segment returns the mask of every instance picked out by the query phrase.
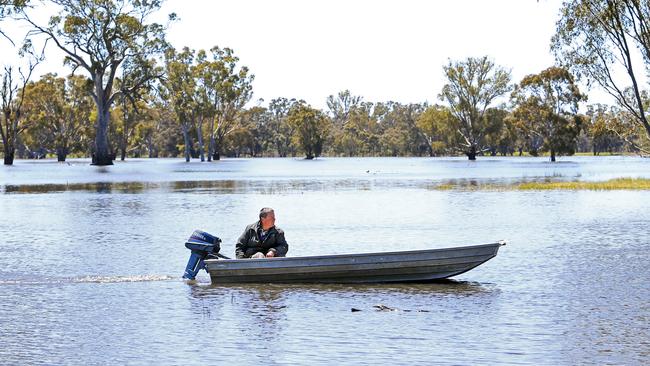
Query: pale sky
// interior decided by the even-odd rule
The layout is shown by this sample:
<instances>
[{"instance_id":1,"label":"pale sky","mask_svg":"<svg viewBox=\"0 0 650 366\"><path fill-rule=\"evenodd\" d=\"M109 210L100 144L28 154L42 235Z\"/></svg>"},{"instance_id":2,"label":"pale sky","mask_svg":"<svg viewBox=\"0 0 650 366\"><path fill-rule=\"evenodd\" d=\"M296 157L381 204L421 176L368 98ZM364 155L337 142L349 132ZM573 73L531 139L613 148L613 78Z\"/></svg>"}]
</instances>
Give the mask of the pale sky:
<instances>
[{"instance_id":1,"label":"pale sky","mask_svg":"<svg viewBox=\"0 0 650 366\"><path fill-rule=\"evenodd\" d=\"M488 55L498 64L512 70L513 81L517 82L525 75L538 72L552 65L554 60L549 48L562 0L457 0L451 1L325 0L240 0L236 1L168 0L161 11L160 18L171 12L176 12L180 18L168 31L168 38L176 48L188 46L194 49L208 49L215 45L233 48L242 65L247 65L255 76L253 101L262 98L267 102L276 97L304 99L315 107L325 108L327 96L348 88L354 95L360 95L367 101L438 102L437 96L444 84L443 65L452 60ZM61 66L62 56L51 46L49 60L36 71L38 75L52 71L65 75L68 71ZM0 47L4 54L13 52L9 43L3 40ZM4 56L0 62L7 62Z\"/></svg>"},{"instance_id":2,"label":"pale sky","mask_svg":"<svg viewBox=\"0 0 650 366\"><path fill-rule=\"evenodd\" d=\"M435 102L444 82L442 66L451 60L488 55L497 63L512 70L513 80L519 81L525 75L541 71L555 63L549 49L561 0L456 0L452 1L382 0L313 0L309 1L289 0L192 1L172 0L166 3L164 12L176 11L181 20L170 28L169 39L176 47L209 48L214 45L231 47L255 75L254 99L262 98L266 101L276 97L301 98L318 107L325 107L326 96L348 89L354 94L363 96L366 101Z\"/></svg>"}]
</instances>

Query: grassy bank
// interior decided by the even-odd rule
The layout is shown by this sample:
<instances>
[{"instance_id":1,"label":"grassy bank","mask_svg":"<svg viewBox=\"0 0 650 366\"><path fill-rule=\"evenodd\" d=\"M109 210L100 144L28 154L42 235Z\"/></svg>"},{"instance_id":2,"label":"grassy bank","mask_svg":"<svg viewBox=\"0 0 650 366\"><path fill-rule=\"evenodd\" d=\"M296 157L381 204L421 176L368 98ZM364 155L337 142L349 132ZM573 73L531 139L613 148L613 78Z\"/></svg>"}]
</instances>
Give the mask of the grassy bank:
<instances>
[{"instance_id":1,"label":"grassy bank","mask_svg":"<svg viewBox=\"0 0 650 366\"><path fill-rule=\"evenodd\" d=\"M572 182L539 182L523 183L516 185L516 189L521 190L650 190L650 179L638 178L619 178L606 181L586 182L582 181Z\"/></svg>"},{"instance_id":2,"label":"grassy bank","mask_svg":"<svg viewBox=\"0 0 650 366\"><path fill-rule=\"evenodd\" d=\"M552 182L548 181L542 182L529 182L506 184L496 184L492 183L486 184L464 184L446 183L435 186L435 190L447 190L508 191L519 190L523 191L540 190L650 190L650 179L644 178L618 178L605 181L574 181Z\"/></svg>"}]
</instances>

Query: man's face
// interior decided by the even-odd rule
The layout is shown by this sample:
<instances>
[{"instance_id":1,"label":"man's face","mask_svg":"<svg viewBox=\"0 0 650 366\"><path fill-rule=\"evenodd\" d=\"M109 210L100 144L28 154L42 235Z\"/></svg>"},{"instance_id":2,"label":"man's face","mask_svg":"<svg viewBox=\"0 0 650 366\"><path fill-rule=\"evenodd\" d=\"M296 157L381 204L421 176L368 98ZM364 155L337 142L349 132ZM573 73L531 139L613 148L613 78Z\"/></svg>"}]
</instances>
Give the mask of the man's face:
<instances>
[{"instance_id":1,"label":"man's face","mask_svg":"<svg viewBox=\"0 0 650 366\"><path fill-rule=\"evenodd\" d=\"M274 212L270 212L263 218L261 220L263 226L268 228L273 226L275 222L275 217Z\"/></svg>"}]
</instances>

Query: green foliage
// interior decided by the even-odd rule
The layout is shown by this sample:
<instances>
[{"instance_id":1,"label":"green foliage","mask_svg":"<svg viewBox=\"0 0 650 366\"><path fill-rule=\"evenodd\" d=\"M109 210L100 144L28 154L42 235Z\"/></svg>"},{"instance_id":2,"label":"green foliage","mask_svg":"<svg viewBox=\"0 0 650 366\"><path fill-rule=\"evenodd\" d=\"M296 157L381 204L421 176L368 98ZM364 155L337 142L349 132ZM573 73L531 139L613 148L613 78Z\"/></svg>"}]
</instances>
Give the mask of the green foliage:
<instances>
[{"instance_id":1,"label":"green foliage","mask_svg":"<svg viewBox=\"0 0 650 366\"><path fill-rule=\"evenodd\" d=\"M312 159L321 155L329 133L331 121L324 113L307 105L302 103L298 103L292 107L287 116L287 123L292 126L294 130L293 138L295 142L305 154L306 159Z\"/></svg>"},{"instance_id":2,"label":"green foliage","mask_svg":"<svg viewBox=\"0 0 650 366\"><path fill-rule=\"evenodd\" d=\"M595 82L616 99L620 107L626 110L632 118L632 122L645 129L646 135L650 140L650 124L647 118L647 108L644 104L642 93L647 81L643 81L644 73L650 66L650 5L649 1L629 0L572 0L564 2L561 12L561 17L557 24L557 29L552 41L552 48L558 61L579 77L584 77L590 82ZM640 66L634 56L638 50L644 63ZM626 75L627 79L613 75Z\"/></svg>"},{"instance_id":3,"label":"green foliage","mask_svg":"<svg viewBox=\"0 0 650 366\"><path fill-rule=\"evenodd\" d=\"M26 87L23 105L23 114L28 126L24 137L23 142L33 156L43 156L49 153L55 153L60 161L65 161L67 155L71 153L85 153L91 128L90 118L94 103L88 94L89 82L87 78L79 76L70 76L66 79L58 77L54 74L45 74L39 81L29 83Z\"/></svg>"},{"instance_id":4,"label":"green foliage","mask_svg":"<svg viewBox=\"0 0 650 366\"><path fill-rule=\"evenodd\" d=\"M208 120L209 140L209 159L213 157L218 158L221 152L224 138L238 127L236 122L245 105L252 98L252 84L254 77L247 66L238 66L239 58L234 55L234 51L229 48L220 48L216 46L210 50L211 61L208 57L208 53L204 51L198 51L198 63L195 70L195 74L198 79L200 100L204 102L198 104L205 113Z\"/></svg>"},{"instance_id":5,"label":"green foliage","mask_svg":"<svg viewBox=\"0 0 650 366\"><path fill-rule=\"evenodd\" d=\"M483 151L486 145L485 137L488 131L490 120L486 119L485 112L496 99L510 91L510 72L495 64L485 55L480 58L468 58L463 61L451 61L443 67L448 83L444 85L439 98L449 104L451 114L455 117L454 128L464 138L458 148L466 154L470 160L474 160L477 153Z\"/></svg>"},{"instance_id":6,"label":"green foliage","mask_svg":"<svg viewBox=\"0 0 650 366\"><path fill-rule=\"evenodd\" d=\"M28 5L29 1L27 0L0 0L0 23L4 19L11 16L16 13L22 10L26 6ZM14 44L13 40L0 28L0 36L6 39L13 44Z\"/></svg>"},{"instance_id":7,"label":"green foliage","mask_svg":"<svg viewBox=\"0 0 650 366\"><path fill-rule=\"evenodd\" d=\"M254 77L246 66L238 67L239 60L231 49L214 47L210 50L211 59L203 49L197 52L186 47L180 53L172 49L167 49L165 70L167 76L163 82L164 94L169 101L185 137L185 157L188 162L190 158L190 141L189 134L192 127L196 132L200 158L204 161L204 138L209 139L208 156L209 162L213 157L218 160L220 154L225 148L224 141L225 137L239 127L236 122L244 107L252 96L252 82ZM203 129L206 120L208 130L206 135Z\"/></svg>"},{"instance_id":8,"label":"green foliage","mask_svg":"<svg viewBox=\"0 0 650 366\"><path fill-rule=\"evenodd\" d=\"M195 58L195 52L186 47L182 51L178 52L173 49L168 49L165 54L165 71L166 76L162 84L161 95L165 101L163 105L173 112L174 118L180 127L183 135L184 143L184 152L185 160L189 163L191 154L190 151L191 147L189 134L193 123L193 112L197 110L196 89L196 80L193 71L193 65Z\"/></svg>"},{"instance_id":9,"label":"green foliage","mask_svg":"<svg viewBox=\"0 0 650 366\"><path fill-rule=\"evenodd\" d=\"M624 141L619 135L615 129L618 124L616 110L610 110L606 105L593 105L588 107L588 111L589 121L587 126L585 127L592 143L593 154L597 155L603 152L607 152L611 153L621 151Z\"/></svg>"},{"instance_id":10,"label":"green foliage","mask_svg":"<svg viewBox=\"0 0 650 366\"><path fill-rule=\"evenodd\" d=\"M108 138L110 119L110 110L115 100L123 94L135 93L149 81L159 77L152 58L160 54L167 46L164 37L165 28L157 23L148 23L147 18L161 7L161 1L117 0L51 0L61 9L57 15L51 16L47 25L40 24L23 11L22 16L32 27L29 36L43 35L65 53L66 57L64 62L72 68L73 72L79 69L84 70L92 81L94 88L90 90L90 94L95 102L97 110L97 115L93 163L100 165L108 165L113 163ZM115 77L122 67L124 87L114 91Z\"/></svg>"},{"instance_id":11,"label":"green foliage","mask_svg":"<svg viewBox=\"0 0 650 366\"><path fill-rule=\"evenodd\" d=\"M294 156L297 148L292 144L292 137L294 134L295 128L288 120L289 112L296 106L305 102L301 100L282 98L274 98L269 104L268 112L270 113L269 130L277 150L279 157Z\"/></svg>"},{"instance_id":12,"label":"green foliage","mask_svg":"<svg viewBox=\"0 0 650 366\"><path fill-rule=\"evenodd\" d=\"M576 139L580 131L582 119L578 114L578 103L586 99L575 84L573 76L564 68L556 67L550 67L542 72L524 77L513 93L512 98L516 107L512 114L512 118L516 126L523 132L526 137L529 152L534 155L540 152L551 151L551 161L555 161L556 154L574 154L576 147Z\"/></svg>"}]
</instances>

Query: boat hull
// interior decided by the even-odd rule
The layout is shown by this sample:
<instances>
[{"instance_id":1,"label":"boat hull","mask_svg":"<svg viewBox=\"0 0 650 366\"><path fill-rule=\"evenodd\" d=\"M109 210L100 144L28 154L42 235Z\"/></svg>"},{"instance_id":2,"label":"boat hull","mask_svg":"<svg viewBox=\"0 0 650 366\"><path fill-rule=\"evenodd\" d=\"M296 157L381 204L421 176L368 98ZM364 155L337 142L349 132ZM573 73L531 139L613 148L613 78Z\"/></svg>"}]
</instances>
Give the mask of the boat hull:
<instances>
[{"instance_id":1,"label":"boat hull","mask_svg":"<svg viewBox=\"0 0 650 366\"><path fill-rule=\"evenodd\" d=\"M504 243L496 243L461 247L425 250L360 254L278 258L270 259L225 260L219 259L206 260L205 263L213 284L246 283L372 283L395 282L423 282L444 279L461 274L493 258Z\"/></svg>"}]
</instances>

